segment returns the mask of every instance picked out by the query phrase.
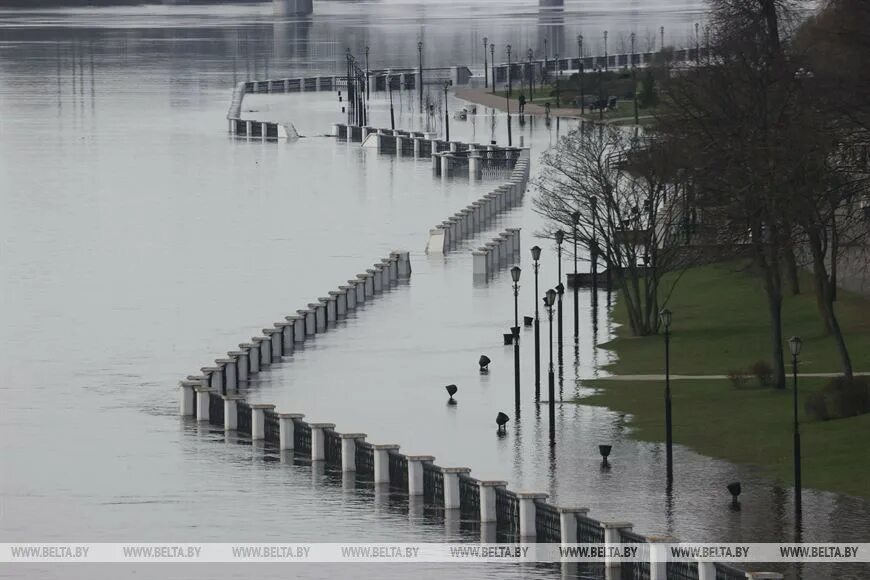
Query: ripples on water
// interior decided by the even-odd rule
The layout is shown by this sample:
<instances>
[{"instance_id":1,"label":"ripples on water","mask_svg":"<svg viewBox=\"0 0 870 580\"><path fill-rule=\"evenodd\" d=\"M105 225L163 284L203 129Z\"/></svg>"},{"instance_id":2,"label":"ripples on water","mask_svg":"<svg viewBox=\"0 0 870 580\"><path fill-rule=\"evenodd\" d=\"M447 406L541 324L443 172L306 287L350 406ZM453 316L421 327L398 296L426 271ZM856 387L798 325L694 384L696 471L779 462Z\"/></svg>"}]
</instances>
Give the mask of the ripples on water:
<instances>
[{"instance_id":1,"label":"ripples on water","mask_svg":"<svg viewBox=\"0 0 870 580\"><path fill-rule=\"evenodd\" d=\"M754 473L677 448L678 480L670 499L661 480L662 446L628 440L625 418L602 408L560 406L557 452L545 452L546 418L532 405L532 334L523 333L523 416L504 439L494 437L494 413L512 410L512 350L500 344L501 333L512 324L512 295L506 271L487 285L472 285L469 250L505 227L521 225L524 253L541 223L527 201L488 232L442 260L422 255L427 230L494 186L433 179L429 160L394 159L318 137L342 116L333 94L246 99L252 117L291 121L306 138L291 144L229 140L224 119L234 81L340 71L345 47L372 46L371 66L414 66L419 34L426 40L426 65L480 64L482 38L542 50L544 36L565 55L573 54L576 33L592 39L608 27L614 48L633 30L645 43L647 29L686 38L702 10L698 2L571 2L564 14L541 16L526 3L320 3L309 21L273 21L269 6L164 7L0 13L0 180L2 186L2 373L0 431L2 502L0 539L40 541L433 541L464 536L394 504L310 469L263 460L261 451L177 419L176 381L354 275L393 248L412 250L413 280L357 312L338 329L307 344L286 363L259 375L248 397L337 423L339 431L366 431L371 441L400 443L406 452L434 454L444 466L468 465L478 477L509 479L513 488L548 491L556 504L588 504L594 517L633 521L640 532L670 533L690 540L776 540L794 537L790 491ZM805 495L805 539L822 540L867 538L870 519L865 501L811 491ZM12 566L0 572L9 577L111 577L131 573L157 577L249 577L248 567ZM607 361L591 345L611 336L604 295L595 305L585 291L580 297L581 333L576 371L572 346L566 348L564 398L583 391L571 383ZM407 577L407 567L322 565L288 569L308 577ZM504 117L482 115L451 124L451 135L478 141L505 140ZM536 122L515 129L538 154L572 125ZM552 576L552 567L472 568L475 577ZM531 266L524 257L521 315L533 312ZM742 512L729 511L725 482L743 480ZM400 125L415 125L412 94L397 95ZM598 470L597 444L613 443L612 471ZM420 565L412 573L430 577L459 573L454 566ZM386 96L377 94L372 105L378 126L389 123ZM541 290L553 284L552 248L545 246ZM494 360L490 376L478 376L475 361L484 351ZM445 383L459 384L458 407L445 407ZM287 576L288 568L258 566L263 577ZM571 295L566 294L566 338L572 333Z\"/></svg>"}]
</instances>

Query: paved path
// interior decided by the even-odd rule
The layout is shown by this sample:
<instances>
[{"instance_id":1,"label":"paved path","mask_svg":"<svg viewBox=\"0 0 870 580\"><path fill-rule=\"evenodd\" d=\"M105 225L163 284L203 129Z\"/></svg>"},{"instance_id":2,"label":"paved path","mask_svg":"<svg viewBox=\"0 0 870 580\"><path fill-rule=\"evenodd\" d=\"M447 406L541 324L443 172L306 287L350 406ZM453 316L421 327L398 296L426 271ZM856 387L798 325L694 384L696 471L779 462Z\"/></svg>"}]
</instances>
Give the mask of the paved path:
<instances>
[{"instance_id":1,"label":"paved path","mask_svg":"<svg viewBox=\"0 0 870 580\"><path fill-rule=\"evenodd\" d=\"M457 88L455 92L458 98L503 111L507 110L507 100L504 96L494 95L489 89L471 88ZM585 118L588 116L581 115L580 109L574 108L558 108L552 107L551 116ZM538 115L543 116L547 113L544 106L532 103L527 103L525 107L525 113L531 115ZM519 104L517 98L512 98L510 108L512 114L518 114L519 110Z\"/></svg>"},{"instance_id":2,"label":"paved path","mask_svg":"<svg viewBox=\"0 0 870 580\"><path fill-rule=\"evenodd\" d=\"M665 381L665 375L661 374L638 374L634 375L614 375L600 378L594 380L631 381ZM726 375L671 375L670 380L720 380L730 378ZM840 376L843 373L836 373L799 373L798 376L810 378L815 377L820 378ZM860 376L870 376L870 372L857 372L853 375Z\"/></svg>"}]
</instances>

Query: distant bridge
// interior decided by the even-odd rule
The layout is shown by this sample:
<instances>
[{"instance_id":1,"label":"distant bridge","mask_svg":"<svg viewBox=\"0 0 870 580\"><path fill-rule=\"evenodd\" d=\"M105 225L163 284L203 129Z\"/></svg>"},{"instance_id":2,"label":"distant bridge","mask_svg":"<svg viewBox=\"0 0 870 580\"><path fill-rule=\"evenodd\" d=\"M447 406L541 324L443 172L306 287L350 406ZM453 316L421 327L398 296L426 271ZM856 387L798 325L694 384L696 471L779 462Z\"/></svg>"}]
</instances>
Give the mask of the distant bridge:
<instances>
[{"instance_id":1,"label":"distant bridge","mask_svg":"<svg viewBox=\"0 0 870 580\"><path fill-rule=\"evenodd\" d=\"M274 13L277 16L308 15L313 14L313 0L272 0ZM539 6L545 8L556 8L564 6L564 0L538 0ZM184 0L168 0L179 2Z\"/></svg>"}]
</instances>

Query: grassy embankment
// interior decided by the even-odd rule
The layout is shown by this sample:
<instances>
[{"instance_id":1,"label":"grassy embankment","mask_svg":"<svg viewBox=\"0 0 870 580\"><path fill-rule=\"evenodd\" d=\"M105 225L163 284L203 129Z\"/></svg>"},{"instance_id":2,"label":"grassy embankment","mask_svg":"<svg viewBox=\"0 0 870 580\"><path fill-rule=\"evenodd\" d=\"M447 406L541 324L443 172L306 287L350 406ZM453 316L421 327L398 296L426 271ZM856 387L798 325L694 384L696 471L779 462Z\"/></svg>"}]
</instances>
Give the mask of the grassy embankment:
<instances>
[{"instance_id":1,"label":"grassy embankment","mask_svg":"<svg viewBox=\"0 0 870 580\"><path fill-rule=\"evenodd\" d=\"M721 375L768 358L769 346L766 302L758 279L735 263L693 268L682 277L668 305L673 312L671 351L671 373L687 375ZM739 463L757 465L786 484L792 483L792 391L757 387L753 376L747 388L737 389L726 379L680 380L672 382L675 442L692 448L703 454ZM864 459L870 435L870 415L822 422L807 417L800 401L804 486L870 498L870 463ZM628 381L598 380L585 383L599 388L599 393L583 400L584 404L600 405L631 414L635 438L660 442L664 437L663 381ZM786 297L783 309L784 336L799 335L803 341L799 372L837 372L839 368L834 344L821 327L809 279L804 279L802 295ZM608 370L618 375L663 374L663 340L661 336L633 338L624 326L613 341L601 347L613 350L619 358ZM842 291L837 306L855 371L870 371L870 300ZM828 378L799 378L801 399L823 386ZM626 314L617 301L613 314L616 321L625 324Z\"/></svg>"}]
</instances>

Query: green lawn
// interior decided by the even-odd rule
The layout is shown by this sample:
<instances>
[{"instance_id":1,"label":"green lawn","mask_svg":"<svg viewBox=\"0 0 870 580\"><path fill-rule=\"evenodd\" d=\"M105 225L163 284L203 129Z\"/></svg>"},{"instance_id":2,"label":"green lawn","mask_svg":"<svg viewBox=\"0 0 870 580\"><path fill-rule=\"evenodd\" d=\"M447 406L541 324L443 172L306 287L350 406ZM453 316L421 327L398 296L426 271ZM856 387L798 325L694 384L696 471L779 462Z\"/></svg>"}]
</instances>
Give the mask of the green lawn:
<instances>
[{"instance_id":1,"label":"green lawn","mask_svg":"<svg viewBox=\"0 0 870 580\"><path fill-rule=\"evenodd\" d=\"M769 360L768 318L765 296L759 279L738 262L691 269L682 276L667 306L672 312L671 369L674 374L726 374L730 370L746 368L758 360ZM783 325L784 339L796 334L804 340L799 366L802 372L839 372L838 360L833 342L825 333L820 322L808 275L802 281L802 295L785 297L783 308ZM607 369L616 374L658 374L663 372L663 340L661 336L631 337L628 328L624 326L617 330L617 338L600 347L614 350L620 358ZM870 299L842 291L838 294L837 311L856 371L870 371ZM613 314L615 321L624 324L626 313L618 299Z\"/></svg>"},{"instance_id":2,"label":"green lawn","mask_svg":"<svg viewBox=\"0 0 870 580\"><path fill-rule=\"evenodd\" d=\"M673 434L676 443L685 445L705 455L724 459L735 463L755 465L787 485L792 485L792 402L790 390L758 389L735 390L727 380L686 381L672 381ZM809 421L800 402L803 486L870 498L870 462L864 459L870 434L870 415L824 422ZM603 406L630 414L634 437L642 440L661 441L665 438L664 423L663 382L629 382L598 380L586 385L601 387L598 394L582 399L583 404ZM801 399L823 384L823 379L800 379Z\"/></svg>"},{"instance_id":3,"label":"green lawn","mask_svg":"<svg viewBox=\"0 0 870 580\"><path fill-rule=\"evenodd\" d=\"M668 305L673 312L672 367L673 374L727 374L728 370L748 367L752 362L769 358L766 305L760 282L740 264L732 263L690 269L681 279ZM675 441L706 455L758 466L789 485L792 477L792 448L791 391L755 388L735 389L727 379L672 381ZM870 435L870 415L824 422L813 421L804 414L802 400L799 405L802 428L804 486L870 498L870 462L863 460ZM599 405L630 414L635 438L660 441L664 439L663 381L597 381L583 381L599 390L596 395L582 399L583 404ZM804 342L800 365L803 372L838 372L837 359L832 342L822 331L808 279L804 281L805 294L787 298L784 307L784 336L799 334ZM618 360L608 368L617 375L663 373L663 337L632 338L624 326L617 331L617 338L604 346L618 354ZM870 300L842 291L838 303L838 315L845 330L855 371L870 371ZM801 398L820 388L828 379L801 378ZM624 322L625 313L618 300L613 312L616 322Z\"/></svg>"}]
</instances>

